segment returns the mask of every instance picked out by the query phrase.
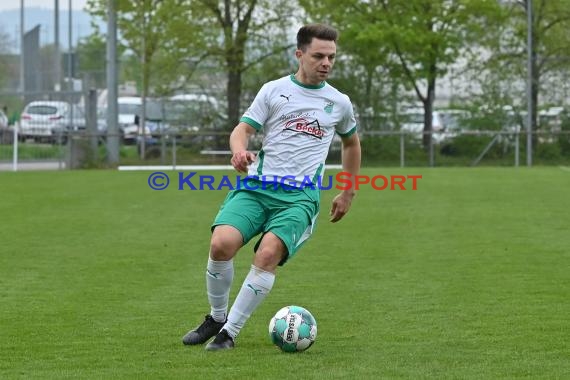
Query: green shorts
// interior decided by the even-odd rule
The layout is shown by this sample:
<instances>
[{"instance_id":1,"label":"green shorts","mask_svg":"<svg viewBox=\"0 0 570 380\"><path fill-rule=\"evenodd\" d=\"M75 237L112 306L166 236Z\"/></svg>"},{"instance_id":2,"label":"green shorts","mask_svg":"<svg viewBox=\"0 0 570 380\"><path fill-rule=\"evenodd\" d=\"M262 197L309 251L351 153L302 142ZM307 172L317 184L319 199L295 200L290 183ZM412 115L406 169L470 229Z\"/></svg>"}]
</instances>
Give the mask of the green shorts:
<instances>
[{"instance_id":1,"label":"green shorts","mask_svg":"<svg viewBox=\"0 0 570 380\"><path fill-rule=\"evenodd\" d=\"M260 233L272 232L282 240L288 251L288 256L278 264L283 265L287 260L293 257L302 245L311 235L314 230L319 210L319 190L309 189L285 189L279 186L263 188L261 182L255 181L258 186L252 185L247 189L239 189L231 190L226 197L212 225L212 229L219 225L230 225L239 230L243 238L244 245ZM254 247L255 252L260 244L261 237Z\"/></svg>"}]
</instances>

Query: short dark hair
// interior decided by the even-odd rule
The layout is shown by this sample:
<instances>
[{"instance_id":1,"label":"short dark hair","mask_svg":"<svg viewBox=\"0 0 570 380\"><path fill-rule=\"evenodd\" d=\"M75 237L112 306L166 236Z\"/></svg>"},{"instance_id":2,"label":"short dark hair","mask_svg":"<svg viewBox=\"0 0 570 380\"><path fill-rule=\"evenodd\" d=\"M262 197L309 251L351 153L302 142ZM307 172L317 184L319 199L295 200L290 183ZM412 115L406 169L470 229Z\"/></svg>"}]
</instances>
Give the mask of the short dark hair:
<instances>
[{"instance_id":1,"label":"short dark hair","mask_svg":"<svg viewBox=\"0 0 570 380\"><path fill-rule=\"evenodd\" d=\"M307 46L311 44L313 38L324 40L333 41L336 43L338 36L338 31L332 27L324 24L314 23L316 24L307 24L300 28L297 34L297 48L304 51Z\"/></svg>"}]
</instances>

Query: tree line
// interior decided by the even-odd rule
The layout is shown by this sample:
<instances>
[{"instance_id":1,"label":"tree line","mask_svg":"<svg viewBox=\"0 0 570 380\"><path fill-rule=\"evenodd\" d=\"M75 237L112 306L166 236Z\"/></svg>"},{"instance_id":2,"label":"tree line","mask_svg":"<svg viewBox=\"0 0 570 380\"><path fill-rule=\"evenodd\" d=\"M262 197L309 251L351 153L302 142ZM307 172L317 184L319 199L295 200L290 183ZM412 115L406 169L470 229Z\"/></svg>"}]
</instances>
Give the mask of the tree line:
<instances>
[{"instance_id":1,"label":"tree line","mask_svg":"<svg viewBox=\"0 0 570 380\"><path fill-rule=\"evenodd\" d=\"M550 104L564 104L566 99L570 44L570 0L242 0L117 0L117 15L121 57L121 79L135 81L144 96L160 96L199 89L222 96L227 103L228 129L236 124L243 111L243 105L253 97L263 82L294 71L295 31L303 24L309 22L328 22L340 30L339 55L331 82L351 97L359 114L372 116L397 112L403 104L418 104L424 109L424 130L431 131L432 111L438 99L438 83L444 78L452 78L457 87L448 103L455 108L474 107L491 111L507 105L526 107L528 1L532 1L532 79L530 86L533 108L533 128L537 128L537 110ZM99 32L79 43L80 71L102 70L106 55L98 53L105 49L105 36ZM93 17L106 17L107 0L88 0L88 10ZM429 146L430 134L424 134L424 145Z\"/></svg>"}]
</instances>

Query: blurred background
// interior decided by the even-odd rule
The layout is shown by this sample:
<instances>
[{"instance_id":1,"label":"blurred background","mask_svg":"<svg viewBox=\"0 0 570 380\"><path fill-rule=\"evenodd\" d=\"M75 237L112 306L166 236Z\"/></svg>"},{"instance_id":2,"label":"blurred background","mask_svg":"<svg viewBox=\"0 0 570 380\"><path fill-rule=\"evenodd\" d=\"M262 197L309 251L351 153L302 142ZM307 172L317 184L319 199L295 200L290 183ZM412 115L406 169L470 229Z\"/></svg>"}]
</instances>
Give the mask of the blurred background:
<instances>
[{"instance_id":1,"label":"blurred background","mask_svg":"<svg viewBox=\"0 0 570 380\"><path fill-rule=\"evenodd\" d=\"M371 166L569 165L570 159L569 75L570 71L570 0L368 0L241 0L3 0L0 5L0 170L22 170L26 167L60 169L114 167L122 165L185 165L229 163L228 135L263 83L296 71L295 35L302 23L327 22L339 29L338 58L329 82L352 98L363 146L363 165ZM340 139L335 138L327 163L340 163ZM258 149L264 137L259 133L249 148Z\"/></svg>"}]
</instances>

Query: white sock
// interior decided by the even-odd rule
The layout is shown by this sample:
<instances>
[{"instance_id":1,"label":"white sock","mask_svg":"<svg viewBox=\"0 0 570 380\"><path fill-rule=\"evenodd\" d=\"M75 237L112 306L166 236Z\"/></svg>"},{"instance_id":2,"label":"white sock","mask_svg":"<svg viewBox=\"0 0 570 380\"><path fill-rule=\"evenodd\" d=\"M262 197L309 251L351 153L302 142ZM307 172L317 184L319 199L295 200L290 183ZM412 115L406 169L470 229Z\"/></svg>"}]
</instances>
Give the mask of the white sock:
<instances>
[{"instance_id":1,"label":"white sock","mask_svg":"<svg viewBox=\"0 0 570 380\"><path fill-rule=\"evenodd\" d=\"M214 261L210 258L208 258L206 277L207 292L208 298L211 308L211 315L215 321L220 322L226 321L230 290L234 274L233 259L228 261Z\"/></svg>"},{"instance_id":2,"label":"white sock","mask_svg":"<svg viewBox=\"0 0 570 380\"><path fill-rule=\"evenodd\" d=\"M243 284L229 313L227 321L223 328L227 331L230 336L235 339L247 320L258 306L265 298L270 291L275 281L275 274L263 270L252 265L250 270Z\"/></svg>"}]
</instances>

